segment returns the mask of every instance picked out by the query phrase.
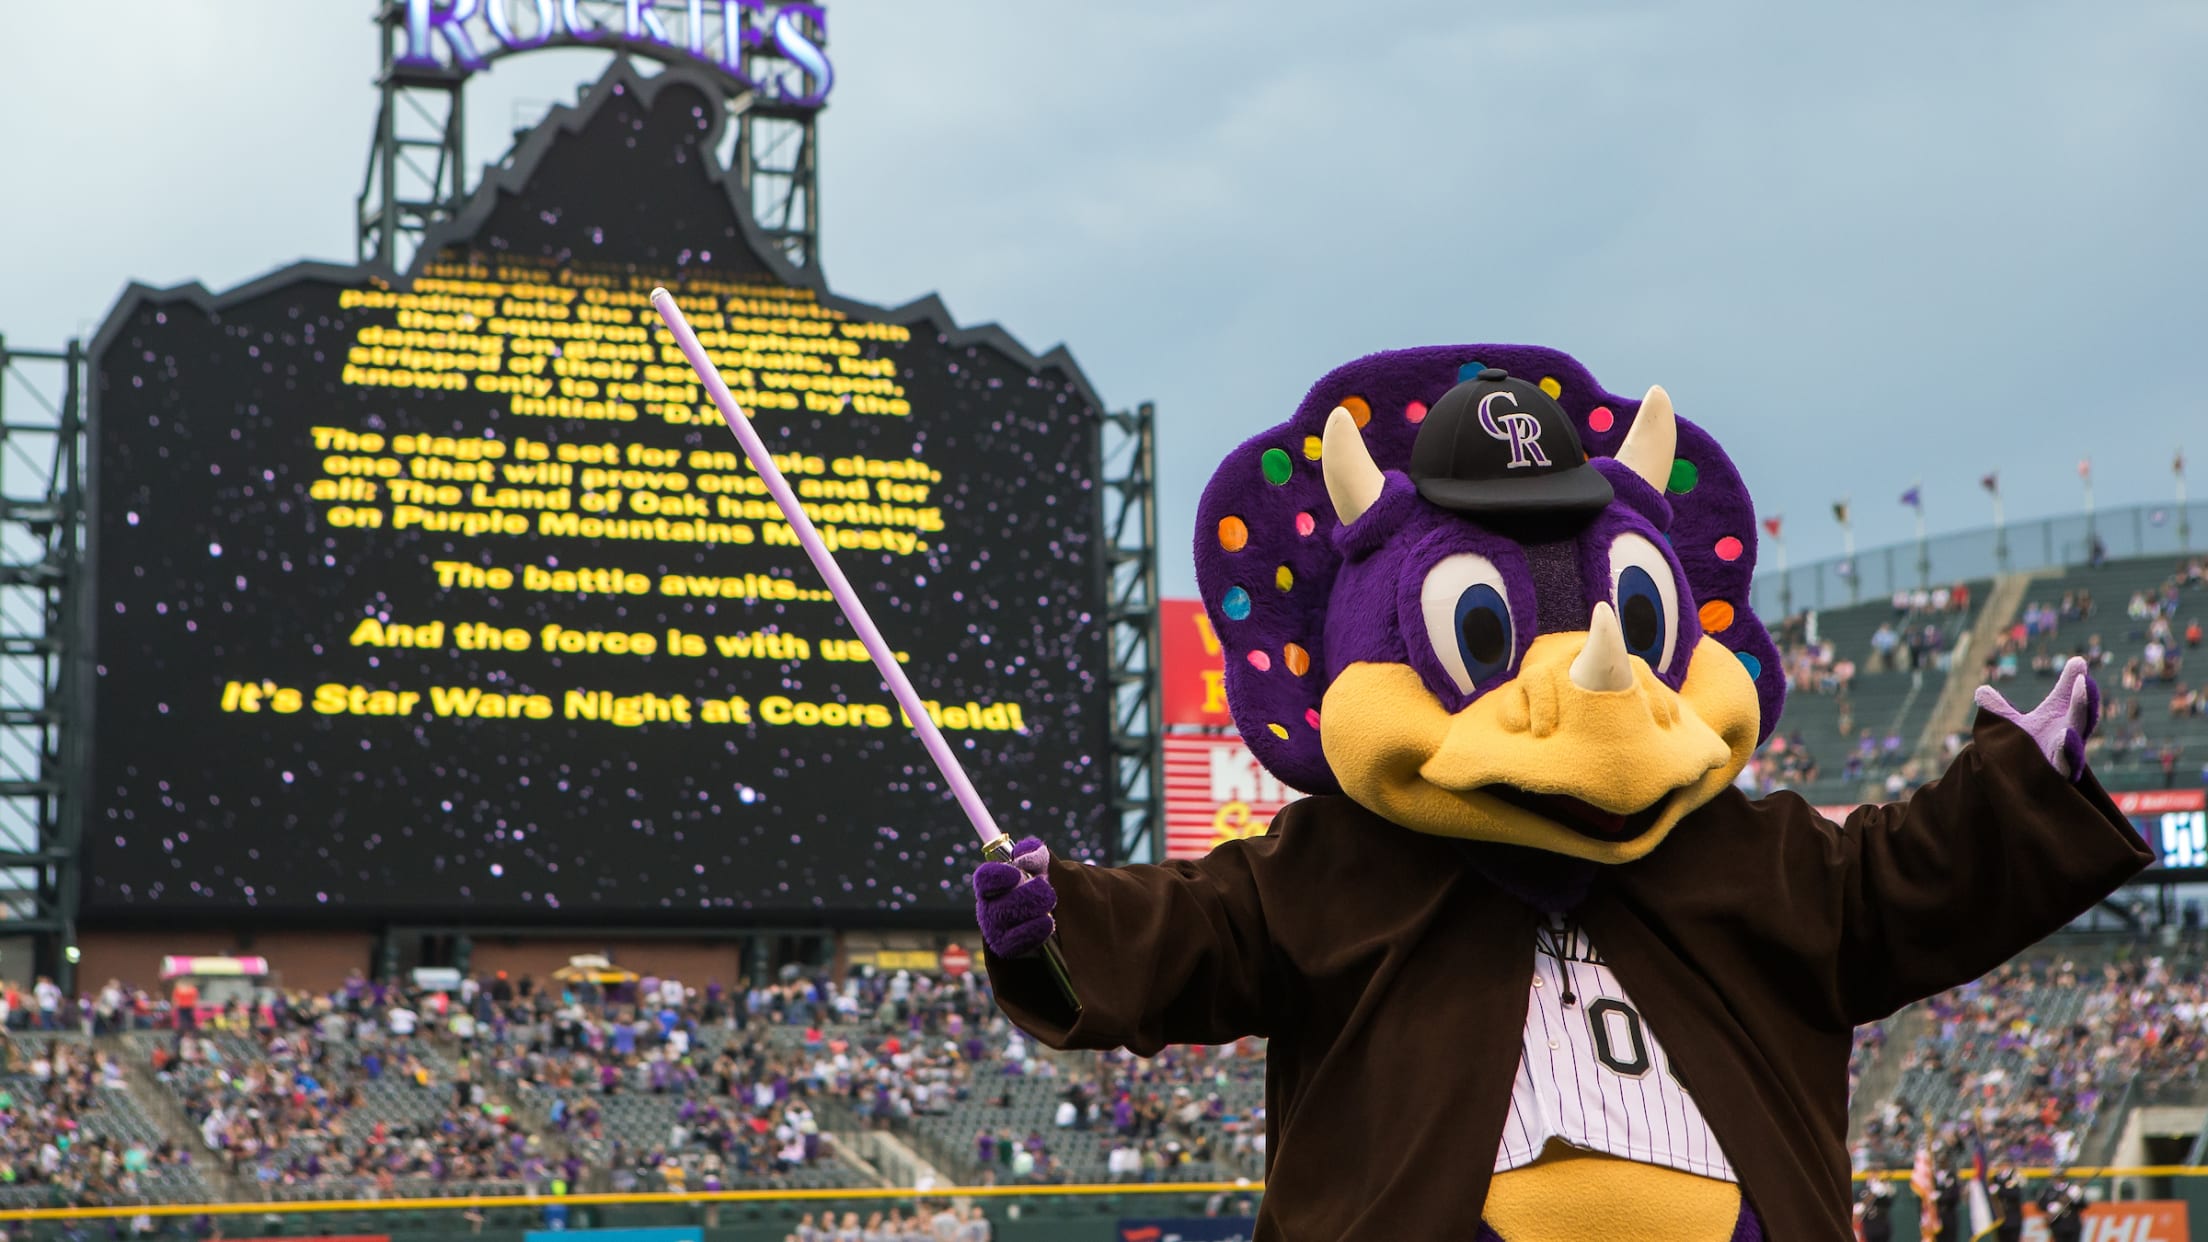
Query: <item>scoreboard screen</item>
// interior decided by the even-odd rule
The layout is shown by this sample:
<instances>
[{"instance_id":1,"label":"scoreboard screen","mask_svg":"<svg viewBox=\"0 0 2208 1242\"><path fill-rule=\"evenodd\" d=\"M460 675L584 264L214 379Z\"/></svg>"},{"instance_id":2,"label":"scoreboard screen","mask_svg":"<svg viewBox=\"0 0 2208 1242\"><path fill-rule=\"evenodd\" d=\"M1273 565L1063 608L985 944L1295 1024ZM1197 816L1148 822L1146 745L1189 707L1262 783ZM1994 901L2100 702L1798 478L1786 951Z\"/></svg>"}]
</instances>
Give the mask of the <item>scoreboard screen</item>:
<instances>
[{"instance_id":1,"label":"scoreboard screen","mask_svg":"<svg viewBox=\"0 0 2208 1242\"><path fill-rule=\"evenodd\" d=\"M2170 789L2166 790L2124 791L2111 794L2112 799L2155 853L2157 868L2208 868L2208 789Z\"/></svg>"},{"instance_id":2,"label":"scoreboard screen","mask_svg":"<svg viewBox=\"0 0 2208 1242\"><path fill-rule=\"evenodd\" d=\"M1065 354L1036 357L999 331L959 331L932 300L892 312L840 299L757 244L714 153L723 108L696 86L615 67L577 108L557 110L401 281L365 269L301 264L234 292L132 289L94 347L96 662L86 904L92 914L266 911L330 917L645 918L718 910L766 917L820 910L939 914L960 908L976 841L884 684L646 299L656 284L673 290L1001 822L1077 857L1108 851L1107 718L1095 396Z\"/></svg>"}]
</instances>

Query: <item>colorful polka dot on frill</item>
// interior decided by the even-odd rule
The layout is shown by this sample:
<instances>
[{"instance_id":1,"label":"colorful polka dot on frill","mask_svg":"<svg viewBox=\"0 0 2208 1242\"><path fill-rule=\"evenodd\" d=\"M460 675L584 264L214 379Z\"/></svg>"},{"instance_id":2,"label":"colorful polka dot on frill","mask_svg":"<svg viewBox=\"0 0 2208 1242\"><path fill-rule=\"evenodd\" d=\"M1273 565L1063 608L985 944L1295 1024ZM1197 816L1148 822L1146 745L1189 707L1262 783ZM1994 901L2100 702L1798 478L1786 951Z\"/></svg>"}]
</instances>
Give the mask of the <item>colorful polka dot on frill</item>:
<instances>
[{"instance_id":1,"label":"colorful polka dot on frill","mask_svg":"<svg viewBox=\"0 0 2208 1242\"><path fill-rule=\"evenodd\" d=\"M1218 537L1221 548L1230 553L1241 551L1248 543L1249 531L1245 522L1239 516L1229 516L1221 519L1218 525Z\"/></svg>"},{"instance_id":2,"label":"colorful polka dot on frill","mask_svg":"<svg viewBox=\"0 0 2208 1242\"><path fill-rule=\"evenodd\" d=\"M1544 377L1538 381L1538 388L1548 396L1553 399L1560 397L1562 390L1561 382L1553 377Z\"/></svg>"},{"instance_id":3,"label":"colorful polka dot on frill","mask_svg":"<svg viewBox=\"0 0 2208 1242\"><path fill-rule=\"evenodd\" d=\"M1744 553L1744 546L1741 540L1732 536L1725 536L1716 541L1713 547L1713 551L1719 559L1728 562L1737 560Z\"/></svg>"},{"instance_id":4,"label":"colorful polka dot on frill","mask_svg":"<svg viewBox=\"0 0 2208 1242\"><path fill-rule=\"evenodd\" d=\"M1228 589L1221 598L1222 612L1231 620L1240 621L1248 618L1252 610L1252 601L1248 591L1238 585Z\"/></svg>"},{"instance_id":5,"label":"colorful polka dot on frill","mask_svg":"<svg viewBox=\"0 0 2208 1242\"><path fill-rule=\"evenodd\" d=\"M1711 600L1701 605L1698 615L1702 628L1706 633L1715 634L1722 633L1731 628L1736 618L1735 610L1732 604L1723 600Z\"/></svg>"},{"instance_id":6,"label":"colorful polka dot on frill","mask_svg":"<svg viewBox=\"0 0 2208 1242\"><path fill-rule=\"evenodd\" d=\"M1277 589L1285 592L1291 590L1294 582L1294 575L1289 566L1282 564L1276 569L1275 582Z\"/></svg>"},{"instance_id":7,"label":"colorful polka dot on frill","mask_svg":"<svg viewBox=\"0 0 2208 1242\"><path fill-rule=\"evenodd\" d=\"M1308 709L1304 719L1308 726L1315 730L1320 729L1320 713L1315 709Z\"/></svg>"},{"instance_id":8,"label":"colorful polka dot on frill","mask_svg":"<svg viewBox=\"0 0 2208 1242\"><path fill-rule=\"evenodd\" d=\"M1357 396L1344 397L1339 407L1349 411L1359 429L1366 427L1371 418L1371 409L1369 404L1364 398Z\"/></svg>"},{"instance_id":9,"label":"colorful polka dot on frill","mask_svg":"<svg viewBox=\"0 0 2208 1242\"><path fill-rule=\"evenodd\" d=\"M1667 484L1667 488L1672 494L1683 495L1692 492L1699 482L1699 469L1694 463L1681 458L1674 461Z\"/></svg>"},{"instance_id":10,"label":"colorful polka dot on frill","mask_svg":"<svg viewBox=\"0 0 2208 1242\"><path fill-rule=\"evenodd\" d=\"M1298 535L1302 537L1308 537L1315 532L1315 519L1310 512L1298 512L1295 517L1295 525Z\"/></svg>"},{"instance_id":11,"label":"colorful polka dot on frill","mask_svg":"<svg viewBox=\"0 0 2208 1242\"><path fill-rule=\"evenodd\" d=\"M1276 722L1268 724L1268 730L1277 738L1284 740L1288 739L1289 733L1286 727Z\"/></svg>"},{"instance_id":12,"label":"colorful polka dot on frill","mask_svg":"<svg viewBox=\"0 0 2208 1242\"><path fill-rule=\"evenodd\" d=\"M1247 656L1248 662L1252 667L1261 672L1269 671L1271 666L1270 656L1264 650L1251 650Z\"/></svg>"},{"instance_id":13,"label":"colorful polka dot on frill","mask_svg":"<svg viewBox=\"0 0 2208 1242\"><path fill-rule=\"evenodd\" d=\"M1290 674L1300 677L1309 672L1310 660L1307 650L1296 643L1289 643L1283 647L1283 661Z\"/></svg>"},{"instance_id":14,"label":"colorful polka dot on frill","mask_svg":"<svg viewBox=\"0 0 2208 1242\"><path fill-rule=\"evenodd\" d=\"M1422 401L1412 401L1405 407L1405 417L1410 423L1417 424L1422 423L1428 412L1428 406Z\"/></svg>"},{"instance_id":15,"label":"colorful polka dot on frill","mask_svg":"<svg viewBox=\"0 0 2208 1242\"><path fill-rule=\"evenodd\" d=\"M1261 458L1261 470L1267 481L1276 486L1286 484L1292 476L1293 468L1291 459L1283 449L1272 448L1265 451Z\"/></svg>"},{"instance_id":16,"label":"colorful polka dot on frill","mask_svg":"<svg viewBox=\"0 0 2208 1242\"><path fill-rule=\"evenodd\" d=\"M1737 657L1752 679L1760 678L1763 670L1761 663L1754 655L1746 652L1738 652Z\"/></svg>"},{"instance_id":17,"label":"colorful polka dot on frill","mask_svg":"<svg viewBox=\"0 0 2208 1242\"><path fill-rule=\"evenodd\" d=\"M1615 425L1615 415L1607 406L1597 406L1589 412L1588 421L1591 430L1599 434L1611 431Z\"/></svg>"},{"instance_id":18,"label":"colorful polka dot on frill","mask_svg":"<svg viewBox=\"0 0 2208 1242\"><path fill-rule=\"evenodd\" d=\"M1303 443L1303 454L1306 459L1315 461L1321 458L1323 450L1323 442L1319 436L1307 436Z\"/></svg>"}]
</instances>

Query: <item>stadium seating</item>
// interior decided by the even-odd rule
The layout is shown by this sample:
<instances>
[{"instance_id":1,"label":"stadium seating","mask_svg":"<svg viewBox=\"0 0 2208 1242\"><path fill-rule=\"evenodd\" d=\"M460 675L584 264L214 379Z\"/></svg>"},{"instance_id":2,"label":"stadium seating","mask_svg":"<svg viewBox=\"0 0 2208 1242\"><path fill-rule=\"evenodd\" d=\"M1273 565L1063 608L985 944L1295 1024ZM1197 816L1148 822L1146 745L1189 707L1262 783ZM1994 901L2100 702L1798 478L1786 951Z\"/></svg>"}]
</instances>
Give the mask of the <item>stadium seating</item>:
<instances>
[{"instance_id":1,"label":"stadium seating","mask_svg":"<svg viewBox=\"0 0 2208 1242\"><path fill-rule=\"evenodd\" d=\"M24 1032L0 1039L0 1112L7 1120L0 1138L0 1162L8 1167L0 1185L0 1207L46 1207L95 1200L127 1202L190 1201L209 1198L209 1189L185 1144L167 1134L140 1108L124 1078L102 1074L97 1062L102 1050L80 1034ZM79 1088L71 1091L63 1081L74 1078Z\"/></svg>"},{"instance_id":2,"label":"stadium seating","mask_svg":"<svg viewBox=\"0 0 2208 1242\"><path fill-rule=\"evenodd\" d=\"M1857 1156L1860 1167L1904 1167L1925 1140L1953 1151L1982 1140L1995 1160L2032 1165L2069 1163L2102 1157L2123 1123L2115 1110L2124 1103L2179 1102L2201 1106L2202 1016L2208 1014L2208 968L2195 941L2172 953L2127 946L2113 953L2099 946L2052 945L1897 1016L1889 1028L1914 1034L1891 1042L1880 1055L1901 1058L1898 1084L1885 1098L1857 1098L1855 1111Z\"/></svg>"},{"instance_id":3,"label":"stadium seating","mask_svg":"<svg viewBox=\"0 0 2208 1242\"><path fill-rule=\"evenodd\" d=\"M2192 706L2190 715L2173 711L2172 696L2198 693L2208 681L2208 642L2188 644L2185 636L2192 625L2208 629L2208 557L2186 561L2157 557L2075 568L2031 583L2027 600L2055 609L2063 598L2090 595L2095 609L2089 617L2063 618L2052 632L2033 644L2060 656L2083 653L2097 638L2106 657L2095 671L2109 706L2109 717L2093 759L2111 787L2199 786L2208 756L2208 707ZM2135 597L2168 619L2178 666L2164 677L2142 668L2139 688L2126 688L2127 668L2140 661L2150 639L2151 615L2136 615ZM2167 774L2162 760L2165 747L2174 751Z\"/></svg>"},{"instance_id":4,"label":"stadium seating","mask_svg":"<svg viewBox=\"0 0 2208 1242\"><path fill-rule=\"evenodd\" d=\"M1759 755L1755 775L1758 793L1787 786L1820 803L1843 803L1879 795L1890 775L1911 783L1921 775L1911 762L1948 674L1951 654L1978 618L1993 585L1986 580L1945 586L1906 600L1878 600L1786 618L1773 629L1789 671L1788 701L1778 726ZM1892 653L1881 656L1875 639L1882 627L1893 632Z\"/></svg>"}]
</instances>

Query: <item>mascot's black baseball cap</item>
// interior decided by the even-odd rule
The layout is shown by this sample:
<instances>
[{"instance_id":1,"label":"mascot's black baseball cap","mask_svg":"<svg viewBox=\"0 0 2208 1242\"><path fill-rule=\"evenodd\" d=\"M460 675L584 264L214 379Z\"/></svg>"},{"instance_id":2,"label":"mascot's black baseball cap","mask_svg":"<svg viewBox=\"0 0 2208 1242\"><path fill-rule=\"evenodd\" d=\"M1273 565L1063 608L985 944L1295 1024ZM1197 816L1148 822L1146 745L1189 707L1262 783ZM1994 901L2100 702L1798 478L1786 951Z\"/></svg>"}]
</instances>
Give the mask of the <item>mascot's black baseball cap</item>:
<instances>
[{"instance_id":1,"label":"mascot's black baseball cap","mask_svg":"<svg viewBox=\"0 0 2208 1242\"><path fill-rule=\"evenodd\" d=\"M1407 473L1424 499L1447 510L1474 515L1591 516L1613 502L1613 490L1607 478L1590 466L1573 424L1560 405L1537 385L1488 367L1451 389L1431 407L1415 438Z\"/></svg>"}]
</instances>

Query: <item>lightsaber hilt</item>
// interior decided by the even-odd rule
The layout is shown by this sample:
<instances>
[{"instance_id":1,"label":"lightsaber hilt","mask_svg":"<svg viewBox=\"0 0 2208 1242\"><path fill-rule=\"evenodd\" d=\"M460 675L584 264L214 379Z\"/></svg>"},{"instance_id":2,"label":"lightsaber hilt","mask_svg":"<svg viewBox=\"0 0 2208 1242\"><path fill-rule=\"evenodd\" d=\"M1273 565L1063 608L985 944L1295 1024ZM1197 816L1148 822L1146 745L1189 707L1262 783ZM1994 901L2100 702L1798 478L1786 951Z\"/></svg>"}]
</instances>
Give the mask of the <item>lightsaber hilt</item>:
<instances>
[{"instance_id":1,"label":"lightsaber hilt","mask_svg":"<svg viewBox=\"0 0 2208 1242\"><path fill-rule=\"evenodd\" d=\"M1003 860L1009 860L1011 841L998 826L858 596L809 518L796 495L666 288L655 288L650 300L695 372L836 601L984 845L984 857L999 859L988 851L1001 848ZM1080 1007L1056 944L1046 944L1044 954L1061 989L1077 1013Z\"/></svg>"},{"instance_id":2,"label":"lightsaber hilt","mask_svg":"<svg viewBox=\"0 0 2208 1242\"><path fill-rule=\"evenodd\" d=\"M1054 932L1041 946L1039 953L1064 999L1077 1015L1082 1012L1082 1006L1074 987ZM1007 863L1012 861L1014 843L1009 836L1001 833L983 847L983 856L986 860Z\"/></svg>"}]
</instances>

